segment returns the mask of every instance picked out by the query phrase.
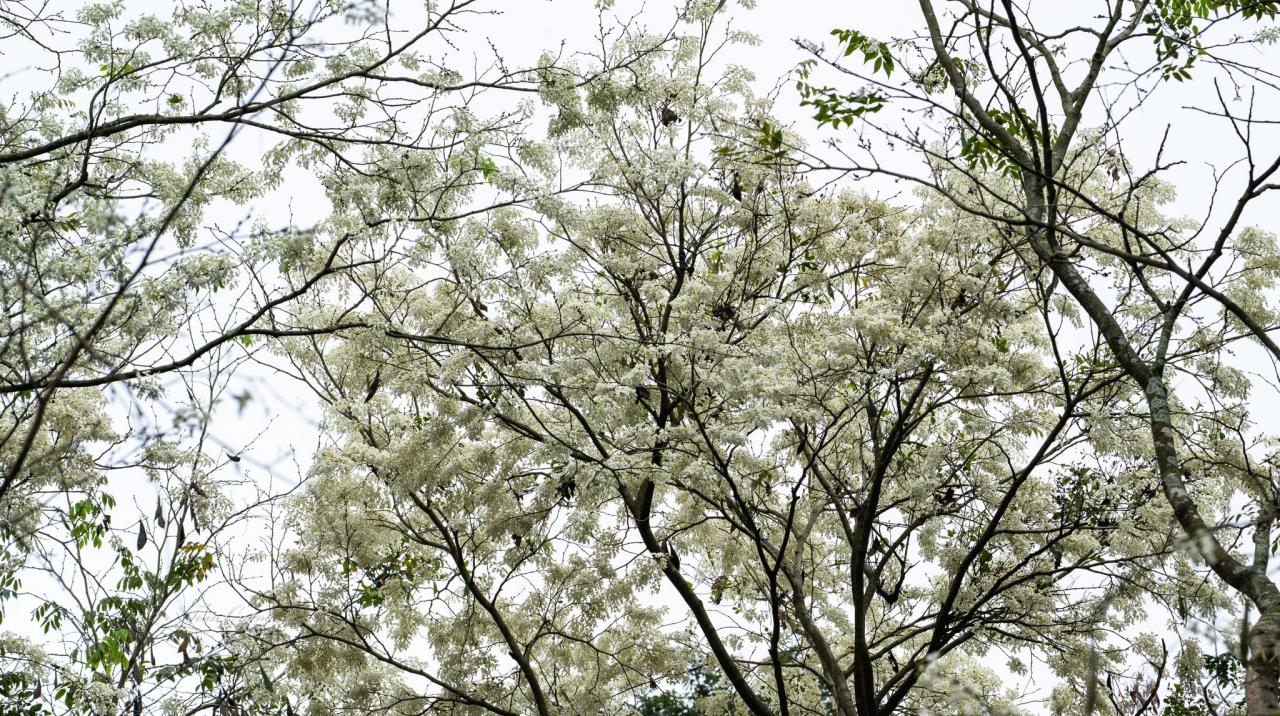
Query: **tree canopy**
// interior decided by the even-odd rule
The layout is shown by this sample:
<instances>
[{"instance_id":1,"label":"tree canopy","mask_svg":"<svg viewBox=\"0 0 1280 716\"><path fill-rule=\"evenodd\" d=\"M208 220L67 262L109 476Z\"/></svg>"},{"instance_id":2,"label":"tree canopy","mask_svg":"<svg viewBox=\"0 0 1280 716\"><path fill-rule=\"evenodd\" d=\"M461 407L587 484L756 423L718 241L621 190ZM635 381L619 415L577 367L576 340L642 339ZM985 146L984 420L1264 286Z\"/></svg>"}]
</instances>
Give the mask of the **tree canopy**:
<instances>
[{"instance_id":1,"label":"tree canopy","mask_svg":"<svg viewBox=\"0 0 1280 716\"><path fill-rule=\"evenodd\" d=\"M1280 583L1272 573L1279 488L1271 414L1280 373L1280 249L1267 227L1279 169L1271 47L1280 4L1262 1L1112 0L1065 5L1031 0L923 0L899 11L910 29L891 37L837 7L813 38L770 38L738 29L752 2L595 3L594 36L519 48L494 41L502 3L206 2L158 13L134 3L0 6L0 50L35 57L0 104L0 326L0 714L394 714L503 715L1280 714ZM286 416L289 402L311 406L284 426L308 451L296 465L269 464L247 406ZM781 83L752 64L761 43L794 59ZM1171 125L1173 111L1205 123L1199 138ZM1216 164L1191 172L1209 144Z\"/></svg>"}]
</instances>

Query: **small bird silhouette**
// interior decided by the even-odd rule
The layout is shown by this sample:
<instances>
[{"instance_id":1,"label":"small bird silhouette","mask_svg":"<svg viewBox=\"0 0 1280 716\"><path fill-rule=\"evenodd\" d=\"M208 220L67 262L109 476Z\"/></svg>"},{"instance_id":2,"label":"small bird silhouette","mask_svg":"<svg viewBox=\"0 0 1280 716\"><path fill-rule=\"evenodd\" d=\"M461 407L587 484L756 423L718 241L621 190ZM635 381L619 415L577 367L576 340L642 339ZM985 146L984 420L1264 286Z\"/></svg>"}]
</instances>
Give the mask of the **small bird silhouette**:
<instances>
[{"instance_id":1,"label":"small bird silhouette","mask_svg":"<svg viewBox=\"0 0 1280 716\"><path fill-rule=\"evenodd\" d=\"M368 387L364 402L367 403L374 397L380 386L381 378L380 367L375 372L375 374Z\"/></svg>"}]
</instances>

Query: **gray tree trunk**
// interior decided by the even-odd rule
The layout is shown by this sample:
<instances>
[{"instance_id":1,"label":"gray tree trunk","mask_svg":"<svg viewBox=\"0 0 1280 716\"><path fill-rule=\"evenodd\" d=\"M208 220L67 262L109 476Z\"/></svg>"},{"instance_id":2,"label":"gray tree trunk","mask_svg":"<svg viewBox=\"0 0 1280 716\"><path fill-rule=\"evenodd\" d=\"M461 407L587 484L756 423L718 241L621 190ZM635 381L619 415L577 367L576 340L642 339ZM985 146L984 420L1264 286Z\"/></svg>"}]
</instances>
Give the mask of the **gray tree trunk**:
<instances>
[{"instance_id":1,"label":"gray tree trunk","mask_svg":"<svg viewBox=\"0 0 1280 716\"><path fill-rule=\"evenodd\" d=\"M1275 604L1263 612L1251 630L1248 637L1249 653L1246 666L1245 695L1248 716L1277 716L1280 712L1280 604Z\"/></svg>"}]
</instances>

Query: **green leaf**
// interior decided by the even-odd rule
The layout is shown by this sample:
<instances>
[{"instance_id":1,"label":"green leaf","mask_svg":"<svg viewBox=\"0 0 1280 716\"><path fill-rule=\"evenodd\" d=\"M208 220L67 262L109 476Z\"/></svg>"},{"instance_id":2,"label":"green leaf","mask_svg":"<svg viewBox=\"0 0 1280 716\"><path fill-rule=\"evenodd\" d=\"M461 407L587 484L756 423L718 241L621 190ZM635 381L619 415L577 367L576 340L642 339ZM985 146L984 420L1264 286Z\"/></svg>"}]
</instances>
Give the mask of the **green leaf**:
<instances>
[{"instance_id":1,"label":"green leaf","mask_svg":"<svg viewBox=\"0 0 1280 716\"><path fill-rule=\"evenodd\" d=\"M851 126L856 119L866 114L878 112L887 104L887 98L872 91L845 93L840 93L829 87L818 87L806 85L801 92L802 98L800 105L815 108L814 119L821 125L829 125L837 129L842 123L846 126Z\"/></svg>"},{"instance_id":2,"label":"green leaf","mask_svg":"<svg viewBox=\"0 0 1280 716\"><path fill-rule=\"evenodd\" d=\"M861 52L864 63L871 64L874 72L883 72L886 77L891 76L896 64L888 44L876 40L856 30L835 29L831 31L832 35L838 38L844 47L843 56L849 56L856 52Z\"/></svg>"},{"instance_id":3,"label":"green leaf","mask_svg":"<svg viewBox=\"0 0 1280 716\"><path fill-rule=\"evenodd\" d=\"M103 76L113 80L124 78L136 73L136 68L130 63L128 62L117 68L110 64L102 64L99 68Z\"/></svg>"}]
</instances>

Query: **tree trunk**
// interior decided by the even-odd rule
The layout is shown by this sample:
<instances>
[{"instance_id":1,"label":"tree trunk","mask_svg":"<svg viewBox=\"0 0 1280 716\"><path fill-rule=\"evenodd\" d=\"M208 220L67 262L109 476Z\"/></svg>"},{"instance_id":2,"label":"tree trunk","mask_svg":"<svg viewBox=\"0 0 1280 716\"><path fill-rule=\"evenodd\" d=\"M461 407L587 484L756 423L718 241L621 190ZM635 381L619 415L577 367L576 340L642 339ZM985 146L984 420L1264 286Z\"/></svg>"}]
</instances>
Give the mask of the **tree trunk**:
<instances>
[{"instance_id":1,"label":"tree trunk","mask_svg":"<svg viewBox=\"0 0 1280 716\"><path fill-rule=\"evenodd\" d=\"M1245 693L1248 716L1280 716L1280 646L1280 604L1273 604L1261 614L1248 635L1249 650L1246 669Z\"/></svg>"}]
</instances>

